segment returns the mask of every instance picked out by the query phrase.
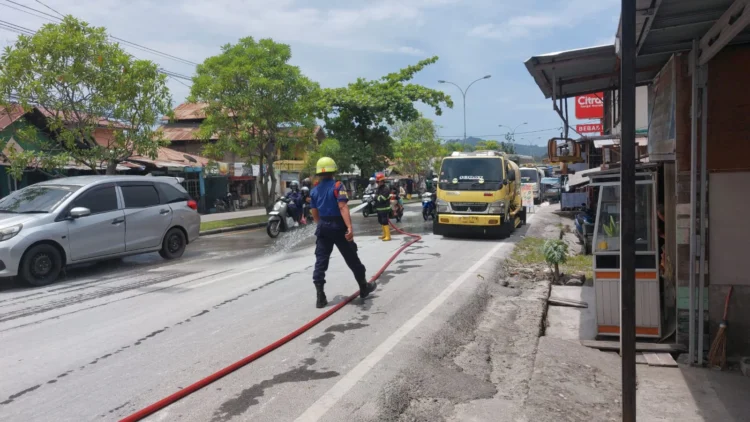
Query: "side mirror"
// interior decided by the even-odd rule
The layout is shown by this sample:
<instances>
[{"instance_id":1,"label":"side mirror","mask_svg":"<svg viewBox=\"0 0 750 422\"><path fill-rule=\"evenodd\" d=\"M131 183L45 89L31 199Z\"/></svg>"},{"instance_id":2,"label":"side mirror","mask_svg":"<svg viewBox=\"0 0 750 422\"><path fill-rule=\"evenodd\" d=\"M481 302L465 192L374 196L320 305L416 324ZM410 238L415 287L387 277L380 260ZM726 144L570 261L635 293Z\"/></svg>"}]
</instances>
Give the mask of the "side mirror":
<instances>
[{"instance_id":1,"label":"side mirror","mask_svg":"<svg viewBox=\"0 0 750 422\"><path fill-rule=\"evenodd\" d=\"M510 182L506 179L504 180L503 181L503 185L507 186L509 183Z\"/></svg>"},{"instance_id":2,"label":"side mirror","mask_svg":"<svg viewBox=\"0 0 750 422\"><path fill-rule=\"evenodd\" d=\"M83 207L76 207L72 209L71 209L69 213L69 218L72 219L76 219L90 215L91 213L90 209Z\"/></svg>"}]
</instances>

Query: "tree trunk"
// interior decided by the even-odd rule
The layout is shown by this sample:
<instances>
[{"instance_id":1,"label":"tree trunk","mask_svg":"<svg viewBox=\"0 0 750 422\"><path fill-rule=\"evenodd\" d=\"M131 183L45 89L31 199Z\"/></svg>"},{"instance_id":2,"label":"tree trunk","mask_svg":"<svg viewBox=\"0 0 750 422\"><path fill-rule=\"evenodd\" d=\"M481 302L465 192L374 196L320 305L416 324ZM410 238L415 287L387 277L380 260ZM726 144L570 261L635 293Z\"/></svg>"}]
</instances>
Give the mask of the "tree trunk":
<instances>
[{"instance_id":1,"label":"tree trunk","mask_svg":"<svg viewBox=\"0 0 750 422\"><path fill-rule=\"evenodd\" d=\"M117 165L119 164L115 161L111 161L107 163L106 173L104 174L109 175L115 175L117 170Z\"/></svg>"},{"instance_id":2,"label":"tree trunk","mask_svg":"<svg viewBox=\"0 0 750 422\"><path fill-rule=\"evenodd\" d=\"M555 281L558 281L560 278L559 265L560 264L556 263L554 265L554 277Z\"/></svg>"},{"instance_id":3,"label":"tree trunk","mask_svg":"<svg viewBox=\"0 0 750 422\"><path fill-rule=\"evenodd\" d=\"M268 173L271 180L271 184L270 189L271 194L275 193L275 191L277 184L277 180L275 174L275 170L272 164L268 164L269 173L268 171ZM274 201L268 201L271 202L266 205L267 211L269 211L272 209ZM273 197L273 195L270 196Z\"/></svg>"}]
</instances>

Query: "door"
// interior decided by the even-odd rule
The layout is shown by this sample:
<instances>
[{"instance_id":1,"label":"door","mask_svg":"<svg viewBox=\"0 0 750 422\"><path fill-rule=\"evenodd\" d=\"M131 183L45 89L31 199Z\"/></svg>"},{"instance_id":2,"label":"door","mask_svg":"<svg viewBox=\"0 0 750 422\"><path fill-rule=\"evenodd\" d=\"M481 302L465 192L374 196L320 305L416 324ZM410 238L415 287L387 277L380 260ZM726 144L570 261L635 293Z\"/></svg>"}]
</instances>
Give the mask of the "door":
<instances>
[{"instance_id":1,"label":"door","mask_svg":"<svg viewBox=\"0 0 750 422\"><path fill-rule=\"evenodd\" d=\"M69 246L72 260L77 261L125 252L125 220L123 210L119 209L117 194L115 184L103 186L96 186L86 191L70 205L68 209L76 207L84 207L90 210L91 214L68 222Z\"/></svg>"},{"instance_id":2,"label":"door","mask_svg":"<svg viewBox=\"0 0 750 422\"><path fill-rule=\"evenodd\" d=\"M172 211L168 204L162 205L157 191L154 185L150 184L121 184L120 187L124 201L126 226L125 240L127 252L159 247L163 237L172 220Z\"/></svg>"}]
</instances>

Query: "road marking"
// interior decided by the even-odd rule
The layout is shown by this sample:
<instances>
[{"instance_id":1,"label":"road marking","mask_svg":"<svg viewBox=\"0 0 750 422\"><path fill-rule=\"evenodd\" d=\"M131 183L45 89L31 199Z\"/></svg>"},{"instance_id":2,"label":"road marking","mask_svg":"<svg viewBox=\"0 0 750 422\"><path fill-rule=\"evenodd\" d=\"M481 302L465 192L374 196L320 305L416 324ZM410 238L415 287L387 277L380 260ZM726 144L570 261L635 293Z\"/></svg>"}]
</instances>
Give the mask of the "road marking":
<instances>
[{"instance_id":1,"label":"road marking","mask_svg":"<svg viewBox=\"0 0 750 422\"><path fill-rule=\"evenodd\" d=\"M227 274L222 277L220 277L205 282L190 286L186 287L186 289L195 289L224 280L230 278L244 274L252 272L268 267L269 266L261 266L263 267L258 267L245 270L234 273Z\"/></svg>"},{"instance_id":2,"label":"road marking","mask_svg":"<svg viewBox=\"0 0 750 422\"><path fill-rule=\"evenodd\" d=\"M309 422L318 421L377 364L405 337L439 307L472 275L502 248L512 248L514 244L503 242L494 247L471 267L461 275L426 306L399 328L353 369L349 372L300 416L296 420L296 422Z\"/></svg>"}]
</instances>

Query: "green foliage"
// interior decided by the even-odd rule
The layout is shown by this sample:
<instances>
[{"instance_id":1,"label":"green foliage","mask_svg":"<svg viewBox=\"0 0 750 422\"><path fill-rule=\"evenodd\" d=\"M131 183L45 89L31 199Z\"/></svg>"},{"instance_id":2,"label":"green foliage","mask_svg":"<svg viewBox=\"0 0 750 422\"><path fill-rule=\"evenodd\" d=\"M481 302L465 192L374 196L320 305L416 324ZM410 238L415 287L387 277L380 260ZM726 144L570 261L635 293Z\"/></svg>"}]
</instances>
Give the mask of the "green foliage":
<instances>
[{"instance_id":1,"label":"green foliage","mask_svg":"<svg viewBox=\"0 0 750 422\"><path fill-rule=\"evenodd\" d=\"M477 143L476 146L476 150L488 150L504 152L508 154L516 154L514 143L510 142L499 142L492 140L485 140Z\"/></svg>"},{"instance_id":2,"label":"green foliage","mask_svg":"<svg viewBox=\"0 0 750 422\"><path fill-rule=\"evenodd\" d=\"M409 122L398 122L394 125L393 134L395 139L394 148L394 158L396 166L402 174L414 176L418 186L421 182L422 177L431 170L435 171L439 166L440 162L439 158L448 154L437 137L437 128L432 120L420 116L419 119Z\"/></svg>"},{"instance_id":3,"label":"green foliage","mask_svg":"<svg viewBox=\"0 0 750 422\"><path fill-rule=\"evenodd\" d=\"M110 43L104 28L92 27L68 15L61 23L44 25L34 36L20 35L15 44L5 49L0 59L0 105L9 108L16 101L28 112L38 110L34 120L44 122L39 129L33 125L19 125L13 138L32 146L32 150L16 151L10 155L13 173L18 176L26 167L55 168L72 161L96 171L105 166L109 175L115 172L117 164L134 155L155 157L159 147L167 144L154 129L160 117L171 112L171 98L166 83L166 76L159 73L157 65L149 61L134 59L116 44ZM42 136L42 131L51 134L49 138ZM96 132L98 142L93 141Z\"/></svg>"},{"instance_id":4,"label":"green foliage","mask_svg":"<svg viewBox=\"0 0 750 422\"><path fill-rule=\"evenodd\" d=\"M611 214L609 223L604 225L603 228L607 237L613 238L619 236L619 227L614 218Z\"/></svg>"},{"instance_id":5,"label":"green foliage","mask_svg":"<svg viewBox=\"0 0 750 422\"><path fill-rule=\"evenodd\" d=\"M455 151L460 152L471 152L475 150L474 146L470 144L465 144L461 142L456 141L447 142L442 145L446 151L446 155L448 155Z\"/></svg>"},{"instance_id":6,"label":"green foliage","mask_svg":"<svg viewBox=\"0 0 750 422\"><path fill-rule=\"evenodd\" d=\"M256 42L252 37L239 39L237 44L223 45L221 54L206 59L197 69L191 90L190 102L204 103L206 118L201 125L200 136L204 141L213 140L217 142L205 146L206 153L211 156L222 156L226 153L233 153L250 163L268 166L268 173L260 175L261 198L268 209L272 204L271 193L275 191L277 182L273 167L279 148L295 148L301 143L309 145L314 143L313 131L315 124L314 109L319 87L301 73L299 68L290 64L291 50L288 45L277 43L270 39L262 39Z\"/></svg>"},{"instance_id":7,"label":"green foliage","mask_svg":"<svg viewBox=\"0 0 750 422\"><path fill-rule=\"evenodd\" d=\"M305 163L305 168L303 174L311 176L315 174L315 169L317 161L322 157L330 157L335 161L339 169L349 169L352 165L351 157L343 154L340 142L336 139L332 138L326 138L316 150L310 152Z\"/></svg>"},{"instance_id":8,"label":"green foliage","mask_svg":"<svg viewBox=\"0 0 750 422\"><path fill-rule=\"evenodd\" d=\"M437 61L436 56L372 81L361 78L343 88L324 89L318 103L319 117L325 120L327 130L331 136L339 140L342 152L350 158L352 163L358 166L364 174L370 174L386 167L387 158L393 156L393 141L387 126L400 122L412 122L421 116L414 103L421 102L433 108L437 115L441 115L443 106L452 107L453 103L449 96L440 91L409 83L418 72Z\"/></svg>"},{"instance_id":9,"label":"green foliage","mask_svg":"<svg viewBox=\"0 0 750 422\"><path fill-rule=\"evenodd\" d=\"M567 262L568 246L563 240L557 239L550 239L545 241L544 245L542 247L542 253L548 265L553 267L556 280L560 278L559 265L563 264Z\"/></svg>"}]
</instances>

